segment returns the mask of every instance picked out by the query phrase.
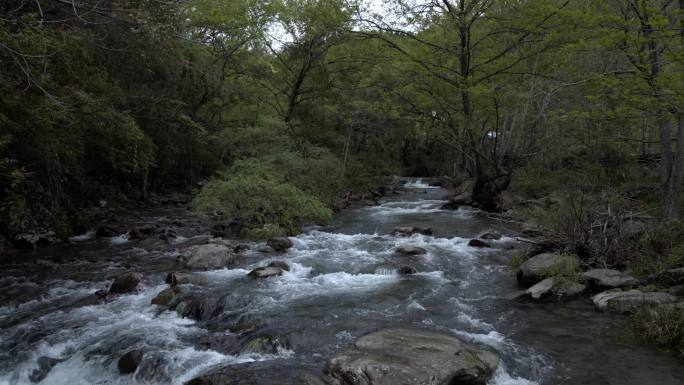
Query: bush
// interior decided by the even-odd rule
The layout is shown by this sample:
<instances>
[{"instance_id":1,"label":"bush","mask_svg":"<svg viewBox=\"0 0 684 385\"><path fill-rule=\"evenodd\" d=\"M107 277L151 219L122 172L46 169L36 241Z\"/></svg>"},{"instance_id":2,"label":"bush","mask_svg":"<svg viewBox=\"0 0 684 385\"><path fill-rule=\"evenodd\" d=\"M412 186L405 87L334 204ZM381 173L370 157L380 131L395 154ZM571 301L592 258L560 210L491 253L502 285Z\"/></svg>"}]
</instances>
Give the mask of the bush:
<instances>
[{"instance_id":1,"label":"bush","mask_svg":"<svg viewBox=\"0 0 684 385\"><path fill-rule=\"evenodd\" d=\"M629 322L636 337L644 342L668 349L672 349L680 354L684 354L684 309L679 309L671 307L661 307L657 308L645 307L635 312L630 318Z\"/></svg>"},{"instance_id":2,"label":"bush","mask_svg":"<svg viewBox=\"0 0 684 385\"><path fill-rule=\"evenodd\" d=\"M222 179L217 179L208 183L194 199L194 209L199 213L207 215L216 215L222 218L237 221L243 228L242 236L263 237L276 233L297 234L302 223L325 223L330 220L332 212L317 199L301 190L293 185L266 178L260 175L246 175L238 174Z\"/></svg>"}]
</instances>

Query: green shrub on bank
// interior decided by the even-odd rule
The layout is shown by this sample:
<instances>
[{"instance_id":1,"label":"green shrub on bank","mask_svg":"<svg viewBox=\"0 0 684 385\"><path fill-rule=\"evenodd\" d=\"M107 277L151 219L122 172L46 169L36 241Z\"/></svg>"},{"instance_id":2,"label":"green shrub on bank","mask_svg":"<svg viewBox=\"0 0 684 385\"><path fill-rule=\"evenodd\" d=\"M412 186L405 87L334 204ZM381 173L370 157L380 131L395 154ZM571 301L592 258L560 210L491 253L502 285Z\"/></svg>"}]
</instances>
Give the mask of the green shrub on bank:
<instances>
[{"instance_id":1,"label":"green shrub on bank","mask_svg":"<svg viewBox=\"0 0 684 385\"><path fill-rule=\"evenodd\" d=\"M684 309L680 309L672 307L660 307L656 308L644 307L634 313L629 320L632 330L636 337L644 342L663 348L675 350L678 354L684 354Z\"/></svg>"},{"instance_id":2,"label":"green shrub on bank","mask_svg":"<svg viewBox=\"0 0 684 385\"><path fill-rule=\"evenodd\" d=\"M289 235L296 234L303 223L325 223L331 219L332 211L315 198L293 185L256 175L245 175L239 174L210 181L194 199L194 208L200 214L217 215L225 219L236 220L243 228L243 236L263 237L282 232Z\"/></svg>"}]
</instances>

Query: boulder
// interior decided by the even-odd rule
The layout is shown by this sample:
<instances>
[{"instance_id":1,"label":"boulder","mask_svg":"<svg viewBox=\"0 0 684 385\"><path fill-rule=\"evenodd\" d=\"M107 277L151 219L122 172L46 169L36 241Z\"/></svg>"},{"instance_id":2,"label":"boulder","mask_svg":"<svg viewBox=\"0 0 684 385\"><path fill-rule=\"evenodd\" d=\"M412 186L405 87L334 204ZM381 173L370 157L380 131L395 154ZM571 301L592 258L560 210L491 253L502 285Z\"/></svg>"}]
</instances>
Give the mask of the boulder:
<instances>
[{"instance_id":1,"label":"boulder","mask_svg":"<svg viewBox=\"0 0 684 385\"><path fill-rule=\"evenodd\" d=\"M625 273L611 269L592 269L583 273L582 277L589 285L597 288L608 289L637 286L640 282L635 278Z\"/></svg>"},{"instance_id":2,"label":"boulder","mask_svg":"<svg viewBox=\"0 0 684 385\"><path fill-rule=\"evenodd\" d=\"M199 320L206 320L217 314L222 310L222 306L219 306L216 301L210 301L207 297L191 296L182 299L176 306L175 310L179 317L188 318Z\"/></svg>"},{"instance_id":3,"label":"boulder","mask_svg":"<svg viewBox=\"0 0 684 385\"><path fill-rule=\"evenodd\" d=\"M594 296L592 300L597 310L604 312L623 314L631 313L641 307L667 304L671 304L677 302L677 297L667 293L657 292L644 292L637 290L619 291L615 290L601 293Z\"/></svg>"},{"instance_id":4,"label":"boulder","mask_svg":"<svg viewBox=\"0 0 684 385\"><path fill-rule=\"evenodd\" d=\"M253 270L247 275L254 279L265 278L283 275L283 269L279 267L272 267L269 266L265 267L260 267Z\"/></svg>"},{"instance_id":5,"label":"boulder","mask_svg":"<svg viewBox=\"0 0 684 385\"><path fill-rule=\"evenodd\" d=\"M561 274L568 274L574 272L578 267L578 261L576 257L567 255L545 253L533 257L524 262L520 267L517 273L517 280L519 284L524 287L528 287L540 282L549 276Z\"/></svg>"},{"instance_id":6,"label":"boulder","mask_svg":"<svg viewBox=\"0 0 684 385\"><path fill-rule=\"evenodd\" d=\"M406 265L402 266L401 266L396 269L397 274L402 275L411 275L417 273L417 271L414 267Z\"/></svg>"},{"instance_id":7,"label":"boulder","mask_svg":"<svg viewBox=\"0 0 684 385\"><path fill-rule=\"evenodd\" d=\"M401 236L405 237L410 236L415 234L419 234L429 236L433 236L433 231L431 228L419 227L414 226L412 227L397 227L392 230L391 235L396 236Z\"/></svg>"},{"instance_id":8,"label":"boulder","mask_svg":"<svg viewBox=\"0 0 684 385\"><path fill-rule=\"evenodd\" d=\"M481 240L477 239L471 239L468 244L469 247L482 248L490 248L491 246L490 244Z\"/></svg>"},{"instance_id":9,"label":"boulder","mask_svg":"<svg viewBox=\"0 0 684 385\"><path fill-rule=\"evenodd\" d=\"M172 288L167 288L160 292L156 297L151 300L151 304L165 307L170 305L170 304L179 291L176 287L170 287Z\"/></svg>"},{"instance_id":10,"label":"boulder","mask_svg":"<svg viewBox=\"0 0 684 385\"><path fill-rule=\"evenodd\" d=\"M240 253L244 251L246 251L250 249L250 247L248 244L240 243L242 244L238 244L233 247L233 252L236 253Z\"/></svg>"},{"instance_id":11,"label":"boulder","mask_svg":"<svg viewBox=\"0 0 684 385\"><path fill-rule=\"evenodd\" d=\"M498 366L498 358L490 352L478 349L454 337L427 331L395 328L382 330L362 337L350 348L332 357L325 366L325 373L334 380L335 385L394 385L403 384L424 385L441 384L486 385Z\"/></svg>"},{"instance_id":12,"label":"boulder","mask_svg":"<svg viewBox=\"0 0 684 385\"><path fill-rule=\"evenodd\" d=\"M423 255L427 253L427 250L423 248L414 246L402 246L395 249L395 253L401 255L410 256Z\"/></svg>"},{"instance_id":13,"label":"boulder","mask_svg":"<svg viewBox=\"0 0 684 385\"><path fill-rule=\"evenodd\" d=\"M205 285L207 282L206 278L198 275L186 273L170 272L172 273L168 273L164 282L172 286L187 284L198 285Z\"/></svg>"},{"instance_id":14,"label":"boulder","mask_svg":"<svg viewBox=\"0 0 684 385\"><path fill-rule=\"evenodd\" d=\"M684 267L681 268L665 270L658 275L656 279L659 284L666 286L671 286L680 285L684 284Z\"/></svg>"},{"instance_id":15,"label":"boulder","mask_svg":"<svg viewBox=\"0 0 684 385\"><path fill-rule=\"evenodd\" d=\"M235 262L235 257L230 247L219 244L207 244L203 245L197 245L189 247L184 254L190 255L185 264L186 268L191 269L217 269L224 268Z\"/></svg>"},{"instance_id":16,"label":"boulder","mask_svg":"<svg viewBox=\"0 0 684 385\"><path fill-rule=\"evenodd\" d=\"M586 285L567 279L551 277L553 278L548 278L532 286L519 297L520 300L530 300L534 302L559 302L571 300L577 298L587 289Z\"/></svg>"},{"instance_id":17,"label":"boulder","mask_svg":"<svg viewBox=\"0 0 684 385\"><path fill-rule=\"evenodd\" d=\"M480 238L486 240L498 240L502 238L502 236L500 233L494 232L488 232L481 235Z\"/></svg>"},{"instance_id":18,"label":"boulder","mask_svg":"<svg viewBox=\"0 0 684 385\"><path fill-rule=\"evenodd\" d=\"M134 373L142 361L144 354L143 350L132 350L127 353L121 357L118 361L117 365L119 370L121 374L129 374Z\"/></svg>"},{"instance_id":19,"label":"boulder","mask_svg":"<svg viewBox=\"0 0 684 385\"><path fill-rule=\"evenodd\" d=\"M204 374L185 383L184 385L296 385L326 385L315 373L305 371L299 368L285 367L271 362L265 363L258 362L254 363L245 363L238 365L228 365L219 369L215 368L208 373Z\"/></svg>"},{"instance_id":20,"label":"boulder","mask_svg":"<svg viewBox=\"0 0 684 385\"><path fill-rule=\"evenodd\" d=\"M267 245L277 252L283 252L292 247L293 247L293 241L286 237L275 237L277 238L272 238L267 240Z\"/></svg>"},{"instance_id":21,"label":"boulder","mask_svg":"<svg viewBox=\"0 0 684 385\"><path fill-rule=\"evenodd\" d=\"M280 351L289 349L289 344L287 340L274 336L265 335L261 336L257 336L252 338L243 345L239 353L240 355L257 353L262 354L276 354Z\"/></svg>"},{"instance_id":22,"label":"boulder","mask_svg":"<svg viewBox=\"0 0 684 385\"><path fill-rule=\"evenodd\" d=\"M274 260L269 263L267 267L278 268L282 269L284 271L290 271L290 267L286 262L277 260Z\"/></svg>"},{"instance_id":23,"label":"boulder","mask_svg":"<svg viewBox=\"0 0 684 385\"><path fill-rule=\"evenodd\" d=\"M109 292L119 294L127 293L135 291L139 283L142 278L142 274L134 272L127 272L117 276L109 289Z\"/></svg>"}]
</instances>

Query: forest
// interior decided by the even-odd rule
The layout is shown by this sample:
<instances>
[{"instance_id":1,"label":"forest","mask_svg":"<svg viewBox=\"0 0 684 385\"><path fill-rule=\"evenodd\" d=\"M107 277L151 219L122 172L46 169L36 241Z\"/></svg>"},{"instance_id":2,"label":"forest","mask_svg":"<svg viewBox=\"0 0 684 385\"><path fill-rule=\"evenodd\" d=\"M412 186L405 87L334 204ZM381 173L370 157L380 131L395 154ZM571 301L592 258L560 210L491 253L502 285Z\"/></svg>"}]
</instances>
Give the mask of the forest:
<instances>
[{"instance_id":1,"label":"forest","mask_svg":"<svg viewBox=\"0 0 684 385\"><path fill-rule=\"evenodd\" d=\"M157 205L169 195L187 197L193 217L208 220L227 237L250 242L306 234L310 226L324 226L349 207L375 203L394 192L391 180L425 178L449 192L441 208L458 213L468 206L495 223L520 229L522 245L507 264L515 271L541 252L576 256L582 268L624 270L640 281L643 293L670 290L676 296L684 295L684 223L682 219L684 172L684 0L3 0L0 4L0 255L61 243L92 228L111 213L133 213ZM643 342L684 355L684 306L635 312L628 321ZM555 274L570 279L582 273L574 270Z\"/></svg>"}]
</instances>

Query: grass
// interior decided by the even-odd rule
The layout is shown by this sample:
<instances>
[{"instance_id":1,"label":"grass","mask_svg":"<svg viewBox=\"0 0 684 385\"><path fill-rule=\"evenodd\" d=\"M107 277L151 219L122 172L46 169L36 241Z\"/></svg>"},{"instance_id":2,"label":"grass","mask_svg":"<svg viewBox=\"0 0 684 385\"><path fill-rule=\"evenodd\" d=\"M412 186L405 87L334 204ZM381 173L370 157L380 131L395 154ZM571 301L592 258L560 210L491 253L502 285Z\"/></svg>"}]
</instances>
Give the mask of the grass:
<instances>
[{"instance_id":1,"label":"grass","mask_svg":"<svg viewBox=\"0 0 684 385\"><path fill-rule=\"evenodd\" d=\"M631 316L629 322L632 331L637 339L642 342L672 351L680 355L684 355L684 309L671 307L664 307L645 307L640 309Z\"/></svg>"}]
</instances>

